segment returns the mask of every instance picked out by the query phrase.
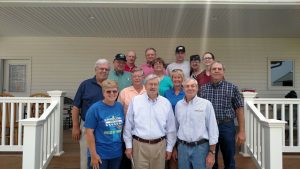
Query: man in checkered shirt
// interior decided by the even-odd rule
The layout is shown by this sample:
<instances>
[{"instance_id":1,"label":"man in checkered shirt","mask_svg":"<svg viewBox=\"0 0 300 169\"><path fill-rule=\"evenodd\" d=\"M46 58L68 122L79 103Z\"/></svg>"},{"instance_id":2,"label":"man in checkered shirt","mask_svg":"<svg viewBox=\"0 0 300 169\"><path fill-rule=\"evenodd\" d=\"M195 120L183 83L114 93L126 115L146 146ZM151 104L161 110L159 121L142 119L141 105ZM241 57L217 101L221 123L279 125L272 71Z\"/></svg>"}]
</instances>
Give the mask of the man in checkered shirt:
<instances>
[{"instance_id":1,"label":"man in checkered shirt","mask_svg":"<svg viewBox=\"0 0 300 169\"><path fill-rule=\"evenodd\" d=\"M221 62L214 62L211 66L211 82L202 86L199 95L203 98L207 99L212 103L214 108L219 130L219 138L218 143L216 147L215 160L216 160L213 169L218 169L218 162L217 160L219 148L220 148L222 153L225 169L236 169L234 156L235 154L235 142L239 145L243 144L245 141L244 112L243 109L243 102L239 91L237 86L224 80L224 76L225 68ZM234 120L235 117L237 117L238 125L238 131L236 135Z\"/></svg>"}]
</instances>

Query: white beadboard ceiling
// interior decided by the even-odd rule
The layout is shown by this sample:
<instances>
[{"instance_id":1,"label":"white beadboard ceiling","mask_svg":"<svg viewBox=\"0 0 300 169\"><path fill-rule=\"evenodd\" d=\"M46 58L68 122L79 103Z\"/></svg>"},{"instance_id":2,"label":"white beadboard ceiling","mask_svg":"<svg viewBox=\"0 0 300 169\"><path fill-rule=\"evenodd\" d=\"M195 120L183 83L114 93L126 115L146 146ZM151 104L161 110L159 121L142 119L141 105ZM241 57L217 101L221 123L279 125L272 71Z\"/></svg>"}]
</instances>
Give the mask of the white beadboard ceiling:
<instances>
[{"instance_id":1,"label":"white beadboard ceiling","mask_svg":"<svg viewBox=\"0 0 300 169\"><path fill-rule=\"evenodd\" d=\"M300 38L300 3L295 1L287 3L262 3L244 3L238 3L231 1L221 3L218 1L208 3L197 1L126 1L93 1L61 1L57 0L51 1L0 1L0 37L9 36L44 36L67 37L94 37L117 38L199 38L203 37L218 38L238 37L255 38L294 38Z\"/></svg>"}]
</instances>

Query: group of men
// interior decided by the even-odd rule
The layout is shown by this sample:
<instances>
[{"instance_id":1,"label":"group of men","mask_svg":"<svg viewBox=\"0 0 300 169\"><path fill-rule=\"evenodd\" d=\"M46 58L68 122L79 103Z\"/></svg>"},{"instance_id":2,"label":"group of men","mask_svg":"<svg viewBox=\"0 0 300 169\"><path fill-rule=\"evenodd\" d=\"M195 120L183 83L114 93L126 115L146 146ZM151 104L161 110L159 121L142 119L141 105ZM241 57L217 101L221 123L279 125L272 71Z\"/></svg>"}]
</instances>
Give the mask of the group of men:
<instances>
[{"instance_id":1,"label":"group of men","mask_svg":"<svg viewBox=\"0 0 300 169\"><path fill-rule=\"evenodd\" d=\"M104 80L109 79L117 81L120 93L118 99L124 107L126 118L123 136L126 147L125 154L131 164L133 169L161 169L165 168L165 161L171 158L178 159L178 167L181 169L194 169L211 168L218 169L218 165L217 158L219 149L221 149L225 168L230 169L236 168L234 159L236 143L241 146L245 141L243 102L237 86L224 80L225 66L220 62L211 62L211 65L202 72L208 72L210 80L199 88L196 79L189 78L190 68L189 62L185 60L185 46L177 46L175 50L176 61L168 65L166 69L166 74L170 74L175 69L181 69L184 73L186 78L183 83L183 89L186 96L177 103L174 112L170 103L167 99L158 94L159 78L153 73L152 62L156 57L156 50L153 48L146 48L145 53L146 63L138 67L135 65L136 55L135 51L128 51L127 55L121 54L117 54L113 62L114 67L111 71L109 63L106 59L99 59L95 65L95 77L81 82L74 99L74 105L72 111L73 126L72 133L73 140L79 141L81 149L81 169L85 169L87 164L86 155L87 151L84 136L84 122L87 109L94 103L103 99L101 84ZM234 120L237 116L238 132L237 135ZM127 168L131 166L125 163L120 168Z\"/></svg>"}]
</instances>

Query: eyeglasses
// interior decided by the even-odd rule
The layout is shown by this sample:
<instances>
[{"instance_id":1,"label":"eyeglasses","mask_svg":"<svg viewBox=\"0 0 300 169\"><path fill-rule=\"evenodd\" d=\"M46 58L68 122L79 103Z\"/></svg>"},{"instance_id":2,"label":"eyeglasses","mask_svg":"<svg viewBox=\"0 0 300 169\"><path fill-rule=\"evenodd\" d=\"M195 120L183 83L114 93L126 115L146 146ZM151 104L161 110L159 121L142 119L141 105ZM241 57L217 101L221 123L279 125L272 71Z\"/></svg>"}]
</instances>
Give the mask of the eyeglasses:
<instances>
[{"instance_id":1,"label":"eyeglasses","mask_svg":"<svg viewBox=\"0 0 300 169\"><path fill-rule=\"evenodd\" d=\"M98 70L103 71L108 71L106 72L110 71L110 69L97 67Z\"/></svg>"},{"instance_id":2,"label":"eyeglasses","mask_svg":"<svg viewBox=\"0 0 300 169\"><path fill-rule=\"evenodd\" d=\"M207 60L211 60L213 58L211 57L205 57L202 59Z\"/></svg>"},{"instance_id":3,"label":"eyeglasses","mask_svg":"<svg viewBox=\"0 0 300 169\"><path fill-rule=\"evenodd\" d=\"M183 72L182 69L173 69L172 72Z\"/></svg>"},{"instance_id":4,"label":"eyeglasses","mask_svg":"<svg viewBox=\"0 0 300 169\"><path fill-rule=\"evenodd\" d=\"M105 92L108 94L113 94L111 93L115 94L119 92L116 90L106 90Z\"/></svg>"}]
</instances>

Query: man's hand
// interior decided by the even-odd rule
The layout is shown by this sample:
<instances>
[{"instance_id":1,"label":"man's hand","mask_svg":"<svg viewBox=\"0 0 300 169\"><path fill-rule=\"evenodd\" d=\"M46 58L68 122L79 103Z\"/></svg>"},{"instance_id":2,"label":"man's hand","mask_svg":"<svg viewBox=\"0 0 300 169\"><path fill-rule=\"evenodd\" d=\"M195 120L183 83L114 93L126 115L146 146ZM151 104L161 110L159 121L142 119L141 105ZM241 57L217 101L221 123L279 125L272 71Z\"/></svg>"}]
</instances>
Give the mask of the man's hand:
<instances>
[{"instance_id":1,"label":"man's hand","mask_svg":"<svg viewBox=\"0 0 300 169\"><path fill-rule=\"evenodd\" d=\"M79 141L81 136L81 131L79 126L75 127L77 126L73 126L72 131L72 139L75 141Z\"/></svg>"},{"instance_id":2,"label":"man's hand","mask_svg":"<svg viewBox=\"0 0 300 169\"><path fill-rule=\"evenodd\" d=\"M236 137L236 142L238 145L239 146L245 143L246 138L245 137L245 132L243 131L239 131Z\"/></svg>"},{"instance_id":3,"label":"man's hand","mask_svg":"<svg viewBox=\"0 0 300 169\"><path fill-rule=\"evenodd\" d=\"M172 156L172 152L170 152L166 151L165 160L170 160L171 156Z\"/></svg>"},{"instance_id":4,"label":"man's hand","mask_svg":"<svg viewBox=\"0 0 300 169\"><path fill-rule=\"evenodd\" d=\"M176 148L173 148L172 155L172 159L175 161L178 159L177 150Z\"/></svg>"},{"instance_id":5,"label":"man's hand","mask_svg":"<svg viewBox=\"0 0 300 169\"><path fill-rule=\"evenodd\" d=\"M133 152L132 148L127 148L125 151L125 153L128 159L131 159L133 154Z\"/></svg>"},{"instance_id":6,"label":"man's hand","mask_svg":"<svg viewBox=\"0 0 300 169\"><path fill-rule=\"evenodd\" d=\"M100 169L100 164L102 164L102 162L99 155L97 153L95 156L91 156L91 164L89 165L91 165L93 169Z\"/></svg>"},{"instance_id":7,"label":"man's hand","mask_svg":"<svg viewBox=\"0 0 300 169\"><path fill-rule=\"evenodd\" d=\"M209 152L206 158L206 167L209 169L211 169L213 166L215 162L215 155Z\"/></svg>"}]
</instances>

